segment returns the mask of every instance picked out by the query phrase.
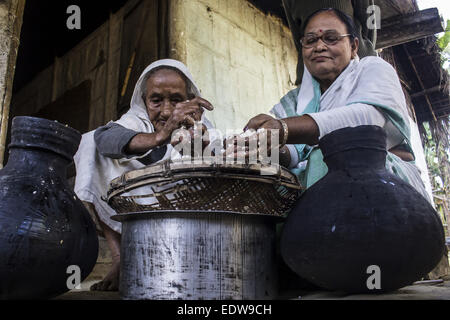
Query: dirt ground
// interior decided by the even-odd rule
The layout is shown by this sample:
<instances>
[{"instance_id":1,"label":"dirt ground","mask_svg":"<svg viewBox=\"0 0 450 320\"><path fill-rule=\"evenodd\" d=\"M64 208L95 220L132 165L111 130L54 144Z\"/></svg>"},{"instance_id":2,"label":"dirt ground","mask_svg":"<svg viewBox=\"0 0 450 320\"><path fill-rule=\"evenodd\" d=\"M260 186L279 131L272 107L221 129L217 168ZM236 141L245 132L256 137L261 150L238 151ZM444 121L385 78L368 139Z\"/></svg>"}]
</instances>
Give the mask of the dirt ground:
<instances>
[{"instance_id":1,"label":"dirt ground","mask_svg":"<svg viewBox=\"0 0 450 320\"><path fill-rule=\"evenodd\" d=\"M341 300L450 300L450 281L442 281L443 282L420 283L405 287L394 292L384 294L372 295L350 295L343 293L335 292L317 291L305 292L300 296L296 294L287 294L279 299L286 300ZM88 288L97 281L90 280L82 284L82 290L75 290L55 298L57 300L120 300L120 296L118 292L91 292Z\"/></svg>"}]
</instances>

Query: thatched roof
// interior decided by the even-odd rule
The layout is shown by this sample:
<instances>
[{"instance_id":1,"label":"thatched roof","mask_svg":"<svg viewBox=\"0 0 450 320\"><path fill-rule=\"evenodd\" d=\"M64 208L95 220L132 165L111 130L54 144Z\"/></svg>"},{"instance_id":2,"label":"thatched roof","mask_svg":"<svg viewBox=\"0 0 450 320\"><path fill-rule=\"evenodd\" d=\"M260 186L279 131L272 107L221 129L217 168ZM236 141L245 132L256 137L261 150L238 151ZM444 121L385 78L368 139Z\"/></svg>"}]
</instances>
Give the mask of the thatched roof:
<instances>
[{"instance_id":1,"label":"thatched roof","mask_svg":"<svg viewBox=\"0 0 450 320\"><path fill-rule=\"evenodd\" d=\"M394 51L403 67L405 74L405 80L409 86L408 90L415 108L417 119L419 122L428 121L435 121L450 115L449 78L448 72L441 67L441 51L436 42L437 38L433 36L421 40L408 43L394 48Z\"/></svg>"},{"instance_id":2,"label":"thatched roof","mask_svg":"<svg viewBox=\"0 0 450 320\"><path fill-rule=\"evenodd\" d=\"M399 64L401 64L403 74L401 75L407 88L413 104L418 122L433 121L448 117L450 113L449 76L446 70L443 69L441 63L441 50L437 44L437 37L433 35L419 40L393 47L393 51ZM389 16L402 15L419 10L416 0L376 0L375 2L380 6L382 11L385 16Z\"/></svg>"}]
</instances>

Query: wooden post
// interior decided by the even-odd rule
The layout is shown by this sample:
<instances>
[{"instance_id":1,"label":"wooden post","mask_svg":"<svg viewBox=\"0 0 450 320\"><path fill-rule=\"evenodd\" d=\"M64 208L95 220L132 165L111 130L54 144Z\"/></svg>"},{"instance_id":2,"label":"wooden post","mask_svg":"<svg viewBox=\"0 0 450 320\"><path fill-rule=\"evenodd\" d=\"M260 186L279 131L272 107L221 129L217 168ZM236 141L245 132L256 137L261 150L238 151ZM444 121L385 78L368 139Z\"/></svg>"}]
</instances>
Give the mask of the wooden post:
<instances>
[{"instance_id":1,"label":"wooden post","mask_svg":"<svg viewBox=\"0 0 450 320\"><path fill-rule=\"evenodd\" d=\"M111 94L120 90L119 85L119 72L116 71L120 69L120 55L122 36L123 10L118 13L114 14L110 13L110 18L108 24L108 45L107 72L105 90L105 104L104 123L111 121L117 120L117 111L118 98L117 94Z\"/></svg>"},{"instance_id":2,"label":"wooden post","mask_svg":"<svg viewBox=\"0 0 450 320\"><path fill-rule=\"evenodd\" d=\"M168 26L169 50L168 54L170 58L178 60L182 62L186 62L187 53L186 50L187 40L185 34L185 30L184 19L186 19L186 12L184 12L183 0L169 0L168 7Z\"/></svg>"},{"instance_id":3,"label":"wooden post","mask_svg":"<svg viewBox=\"0 0 450 320\"><path fill-rule=\"evenodd\" d=\"M20 33L22 24L25 0L2 0L0 3L0 117L1 121L0 128L0 168L3 167L5 148L9 117L9 110L10 106L17 54L20 41Z\"/></svg>"}]
</instances>

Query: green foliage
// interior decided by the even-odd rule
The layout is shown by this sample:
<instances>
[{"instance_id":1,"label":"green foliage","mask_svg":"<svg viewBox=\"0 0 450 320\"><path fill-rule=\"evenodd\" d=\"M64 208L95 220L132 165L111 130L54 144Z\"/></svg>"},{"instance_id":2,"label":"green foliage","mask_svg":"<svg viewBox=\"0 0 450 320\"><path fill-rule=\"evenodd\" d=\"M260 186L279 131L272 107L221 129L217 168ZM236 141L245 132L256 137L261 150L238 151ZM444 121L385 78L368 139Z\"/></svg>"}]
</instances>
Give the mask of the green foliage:
<instances>
[{"instance_id":1,"label":"green foliage","mask_svg":"<svg viewBox=\"0 0 450 320\"><path fill-rule=\"evenodd\" d=\"M441 67L446 68L449 72L450 74L450 45L449 47L450 39L450 20L447 20L447 24L445 32L439 39L438 37L437 43L442 52L441 55Z\"/></svg>"},{"instance_id":2,"label":"green foliage","mask_svg":"<svg viewBox=\"0 0 450 320\"><path fill-rule=\"evenodd\" d=\"M450 135L449 130L450 116L449 118L443 119L437 122L423 123L421 128L422 138L424 145L425 156L434 194L442 196L446 198L450 195L450 168L449 153L450 155L449 141Z\"/></svg>"},{"instance_id":3,"label":"green foliage","mask_svg":"<svg viewBox=\"0 0 450 320\"><path fill-rule=\"evenodd\" d=\"M444 35L439 38L437 42L439 46L443 51L447 49L448 45L450 42L450 20L447 20L447 26Z\"/></svg>"}]
</instances>

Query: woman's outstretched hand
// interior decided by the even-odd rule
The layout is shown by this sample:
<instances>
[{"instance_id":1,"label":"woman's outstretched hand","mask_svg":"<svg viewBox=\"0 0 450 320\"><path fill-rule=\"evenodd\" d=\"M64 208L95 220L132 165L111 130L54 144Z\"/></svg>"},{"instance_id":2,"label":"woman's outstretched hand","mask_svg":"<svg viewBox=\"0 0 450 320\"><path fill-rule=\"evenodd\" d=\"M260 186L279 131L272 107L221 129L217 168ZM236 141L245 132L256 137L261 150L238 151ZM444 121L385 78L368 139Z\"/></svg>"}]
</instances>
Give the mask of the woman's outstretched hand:
<instances>
[{"instance_id":1,"label":"woman's outstretched hand","mask_svg":"<svg viewBox=\"0 0 450 320\"><path fill-rule=\"evenodd\" d=\"M267 150L271 150L271 146L281 146L281 145L285 138L285 134L288 134L284 130L283 125L281 121L270 116L265 114L260 114L249 121L244 129L244 132L251 130L258 132L263 132L257 136L260 141L264 134L267 138ZM278 141L271 141L271 137L275 137L278 135Z\"/></svg>"},{"instance_id":2,"label":"woman's outstretched hand","mask_svg":"<svg viewBox=\"0 0 450 320\"><path fill-rule=\"evenodd\" d=\"M283 119L283 121L288 125L288 135L286 143L289 144L300 144L315 145L319 143L320 130L314 119L308 115L305 115ZM280 130L280 143L284 138L284 132L282 123L278 120L268 115L260 115L250 120L245 129L250 129L257 130L261 128L268 130Z\"/></svg>"},{"instance_id":3,"label":"woman's outstretched hand","mask_svg":"<svg viewBox=\"0 0 450 320\"><path fill-rule=\"evenodd\" d=\"M278 130L283 131L283 127L280 121L268 115L264 114L260 114L249 121L243 131L252 130L258 131L258 129L274 130Z\"/></svg>"},{"instance_id":4,"label":"woman's outstretched hand","mask_svg":"<svg viewBox=\"0 0 450 320\"><path fill-rule=\"evenodd\" d=\"M244 133L229 138L224 142L225 154L226 157L245 161L247 163L253 161L261 161L263 157L270 157L275 152L279 152L280 144L284 138L284 131L283 126L280 121L268 115L262 114L252 119L251 119L244 130Z\"/></svg>"}]
</instances>

